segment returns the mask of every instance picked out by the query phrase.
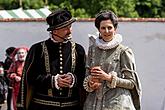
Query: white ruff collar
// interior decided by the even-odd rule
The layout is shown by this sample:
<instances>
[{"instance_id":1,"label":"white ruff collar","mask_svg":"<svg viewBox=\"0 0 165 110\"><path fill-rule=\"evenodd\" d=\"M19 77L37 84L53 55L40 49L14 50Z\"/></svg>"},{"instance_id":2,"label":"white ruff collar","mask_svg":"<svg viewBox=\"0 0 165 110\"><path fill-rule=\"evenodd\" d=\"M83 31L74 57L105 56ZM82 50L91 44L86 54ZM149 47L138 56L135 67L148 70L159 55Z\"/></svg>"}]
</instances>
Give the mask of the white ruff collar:
<instances>
[{"instance_id":1,"label":"white ruff collar","mask_svg":"<svg viewBox=\"0 0 165 110\"><path fill-rule=\"evenodd\" d=\"M59 41L56 41L51 35L50 39L55 43L59 43ZM62 42L62 43L66 43L71 40L71 37L69 37L68 40Z\"/></svg>"},{"instance_id":2,"label":"white ruff collar","mask_svg":"<svg viewBox=\"0 0 165 110\"><path fill-rule=\"evenodd\" d=\"M107 42L106 42L101 39L100 40L98 36L96 39L96 43L95 41L96 46L100 48L101 49L106 50L107 49L111 49L115 47L122 42L122 36L120 34L116 34L111 41Z\"/></svg>"}]
</instances>

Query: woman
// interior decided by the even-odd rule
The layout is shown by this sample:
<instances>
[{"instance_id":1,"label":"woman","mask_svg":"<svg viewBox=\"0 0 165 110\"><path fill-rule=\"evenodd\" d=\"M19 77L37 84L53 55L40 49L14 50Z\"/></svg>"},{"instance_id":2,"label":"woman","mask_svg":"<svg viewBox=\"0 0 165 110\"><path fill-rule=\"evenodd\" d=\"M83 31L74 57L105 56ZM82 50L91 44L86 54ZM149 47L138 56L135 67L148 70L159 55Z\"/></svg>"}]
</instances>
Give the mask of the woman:
<instances>
[{"instance_id":1,"label":"woman","mask_svg":"<svg viewBox=\"0 0 165 110\"><path fill-rule=\"evenodd\" d=\"M12 102L11 106L12 106L14 110L16 110L16 104L19 91L21 78L22 74L22 69L23 71L24 64L28 50L28 48L22 47L18 48L16 48L12 54L13 62L10 67L8 71L8 77L10 80L10 85L13 89L12 94Z\"/></svg>"},{"instance_id":2,"label":"woman","mask_svg":"<svg viewBox=\"0 0 165 110\"><path fill-rule=\"evenodd\" d=\"M89 94L88 95L84 106L84 110L140 110L140 99L141 91L139 79L136 72L136 68L134 56L132 51L130 48L126 47L121 44L122 40L122 36L120 34L116 34L116 32L118 24L118 19L116 15L111 11L101 11L101 12L97 14L95 21L95 25L99 32L99 36L96 39L95 43L89 47L87 66L88 66L87 76L84 80L84 87Z\"/></svg>"}]
</instances>

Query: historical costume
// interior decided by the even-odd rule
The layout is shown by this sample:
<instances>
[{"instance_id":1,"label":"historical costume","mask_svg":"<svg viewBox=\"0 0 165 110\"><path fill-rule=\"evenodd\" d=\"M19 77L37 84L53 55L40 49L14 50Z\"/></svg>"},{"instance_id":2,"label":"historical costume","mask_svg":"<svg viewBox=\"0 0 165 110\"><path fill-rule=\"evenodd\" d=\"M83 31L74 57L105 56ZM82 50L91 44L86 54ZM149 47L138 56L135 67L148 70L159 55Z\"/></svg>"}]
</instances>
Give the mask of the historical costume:
<instances>
[{"instance_id":1,"label":"historical costume","mask_svg":"<svg viewBox=\"0 0 165 110\"><path fill-rule=\"evenodd\" d=\"M1 108L6 101L7 91L7 86L6 81L4 75L4 63L2 62L0 62L0 110L1 110Z\"/></svg>"},{"instance_id":2,"label":"historical costume","mask_svg":"<svg viewBox=\"0 0 165 110\"><path fill-rule=\"evenodd\" d=\"M12 87L10 87L9 82L9 80L7 76L7 72L9 68L13 61L12 57L11 56L11 55L16 48L14 47L8 47L5 51L5 55L6 57L4 63L4 67L5 75L4 75L6 79L6 82L8 86L7 100L7 110L11 110L11 105L12 91Z\"/></svg>"},{"instance_id":3,"label":"historical costume","mask_svg":"<svg viewBox=\"0 0 165 110\"><path fill-rule=\"evenodd\" d=\"M10 83L9 86L12 87L12 96L11 100L12 102L11 106L12 106L14 110L16 110L16 104L19 91L20 87L20 83L21 79L25 60L28 50L28 48L22 47L18 48L16 48L12 54L13 62L10 67L8 71L8 78L10 79Z\"/></svg>"},{"instance_id":4,"label":"historical costume","mask_svg":"<svg viewBox=\"0 0 165 110\"><path fill-rule=\"evenodd\" d=\"M89 93L87 97L86 101L84 105L84 110L140 110L140 106L141 88L138 76L136 70L136 66L133 52L130 48L125 46L121 44L122 40L122 36L121 35L116 33L116 29L118 24L118 20L116 15L111 11L107 10L103 11L101 11L96 17L95 21L95 25L97 28L99 32L99 34L93 42L89 48L87 64L87 67L90 69L87 71L87 75L84 81L84 87Z\"/></svg>"},{"instance_id":5,"label":"historical costume","mask_svg":"<svg viewBox=\"0 0 165 110\"><path fill-rule=\"evenodd\" d=\"M122 39L121 35L117 34L111 42L107 43L97 37L95 44L90 47L89 50L88 62L88 66L91 67L95 65L101 65L101 68L108 73L110 73L113 71L118 74L113 74L113 79L111 83L107 81L102 81L101 84L102 82L100 89L96 91L94 91L88 87L88 83L87 83L90 76L90 75L85 78L84 85L85 89L89 92L87 99L84 105L85 105L84 110L133 110L135 109L131 100L132 100L131 94L132 95L133 95L135 107L139 108L140 88L138 76L137 77L135 66L134 57L131 49L120 44L122 40ZM133 90L125 89L128 88L132 85L127 84L127 82L123 83L121 83L125 81L120 78L124 78L122 77L129 77L134 79L135 88ZM123 73L124 71L128 71L132 74L125 74L130 76L125 76ZM125 103L123 104L119 105L121 104L119 103Z\"/></svg>"},{"instance_id":6,"label":"historical costume","mask_svg":"<svg viewBox=\"0 0 165 110\"><path fill-rule=\"evenodd\" d=\"M6 60L5 58L4 65L4 70L7 71L8 71L8 70L10 66L13 61L11 54L12 56L12 54L16 48L14 47L8 47L5 52Z\"/></svg>"},{"instance_id":7,"label":"historical costume","mask_svg":"<svg viewBox=\"0 0 165 110\"><path fill-rule=\"evenodd\" d=\"M78 44L73 42L71 39L67 39L62 42L55 40L53 36L53 32L49 32L52 36L48 39L44 41L35 44L31 47L27 56L27 57L23 74L21 90L20 91L20 99L18 103L18 109L25 108L23 109L30 110L36 110L34 109L41 110L81 110L81 93L83 89L83 80L85 76L85 52L82 46ZM60 11L53 13L49 16L47 17L47 21L50 26L47 31L52 31L55 29L62 28L70 24L76 20L71 19L71 16L68 11L64 10L65 11ZM59 87L58 82L59 77L60 75L64 75L61 79L65 78L65 75L69 75L72 76L73 80L70 86L68 87Z\"/></svg>"}]
</instances>

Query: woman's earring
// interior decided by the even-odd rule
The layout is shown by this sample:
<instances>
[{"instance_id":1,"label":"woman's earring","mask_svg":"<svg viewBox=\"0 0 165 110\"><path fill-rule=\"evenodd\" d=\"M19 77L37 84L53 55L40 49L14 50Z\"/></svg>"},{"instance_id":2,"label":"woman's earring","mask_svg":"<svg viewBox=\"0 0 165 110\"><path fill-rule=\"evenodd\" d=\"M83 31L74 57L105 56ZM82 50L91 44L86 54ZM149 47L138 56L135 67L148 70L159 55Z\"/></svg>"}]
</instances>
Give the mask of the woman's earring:
<instances>
[{"instance_id":1,"label":"woman's earring","mask_svg":"<svg viewBox=\"0 0 165 110\"><path fill-rule=\"evenodd\" d=\"M100 32L99 35L99 39L102 39L101 34Z\"/></svg>"}]
</instances>

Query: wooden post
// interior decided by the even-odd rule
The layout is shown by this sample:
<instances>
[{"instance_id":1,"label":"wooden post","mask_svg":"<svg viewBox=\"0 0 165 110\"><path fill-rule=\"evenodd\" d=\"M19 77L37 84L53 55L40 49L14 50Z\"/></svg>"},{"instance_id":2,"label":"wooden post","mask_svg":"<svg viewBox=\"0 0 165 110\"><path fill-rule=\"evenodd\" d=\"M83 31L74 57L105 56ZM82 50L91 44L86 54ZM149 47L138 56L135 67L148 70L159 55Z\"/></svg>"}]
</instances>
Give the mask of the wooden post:
<instances>
[{"instance_id":1,"label":"wooden post","mask_svg":"<svg viewBox=\"0 0 165 110\"><path fill-rule=\"evenodd\" d=\"M21 9L22 7L22 0L19 0L19 5Z\"/></svg>"},{"instance_id":2,"label":"wooden post","mask_svg":"<svg viewBox=\"0 0 165 110\"><path fill-rule=\"evenodd\" d=\"M48 0L45 0L45 5L48 6Z\"/></svg>"}]
</instances>

